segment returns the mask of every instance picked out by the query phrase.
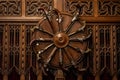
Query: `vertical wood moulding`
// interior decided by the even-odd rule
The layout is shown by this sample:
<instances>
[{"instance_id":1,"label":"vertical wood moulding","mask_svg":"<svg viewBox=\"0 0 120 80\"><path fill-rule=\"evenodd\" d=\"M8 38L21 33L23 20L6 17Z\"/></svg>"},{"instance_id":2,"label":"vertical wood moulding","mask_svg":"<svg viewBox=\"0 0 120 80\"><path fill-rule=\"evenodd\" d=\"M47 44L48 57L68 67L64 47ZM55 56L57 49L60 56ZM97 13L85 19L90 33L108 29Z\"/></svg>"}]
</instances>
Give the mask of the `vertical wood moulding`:
<instances>
[{"instance_id":1,"label":"vertical wood moulding","mask_svg":"<svg viewBox=\"0 0 120 80\"><path fill-rule=\"evenodd\" d=\"M94 16L94 17L98 17L98 0L94 0L93 5L94 5L93 9L94 7L94 14L93 12Z\"/></svg>"},{"instance_id":2,"label":"vertical wood moulding","mask_svg":"<svg viewBox=\"0 0 120 80\"><path fill-rule=\"evenodd\" d=\"M111 56L112 58L111 59L112 61L111 62L112 64L110 65L113 65L111 69L113 78L112 80L117 80L117 74L116 76L117 70L117 66L116 68L117 64L116 62L118 61L116 60L117 58L116 54L117 56L116 51L116 26L114 25L112 26L110 27L112 27L111 34L111 40L113 40L109 43L111 43L111 49L112 55Z\"/></svg>"},{"instance_id":3,"label":"vertical wood moulding","mask_svg":"<svg viewBox=\"0 0 120 80\"><path fill-rule=\"evenodd\" d=\"M103 47L104 57L104 67L106 67L106 48L107 50L106 43L106 32L105 31L107 27L108 26L104 25L101 27L104 31L104 43ZM99 42L100 42L100 41L99 40ZM100 47L101 49L101 46ZM100 49L100 51L101 51L101 50Z\"/></svg>"},{"instance_id":4,"label":"vertical wood moulding","mask_svg":"<svg viewBox=\"0 0 120 80\"><path fill-rule=\"evenodd\" d=\"M94 54L93 59L93 63L94 65L93 66L94 74L96 74L96 46L94 45L94 52L93 50ZM95 45L96 41L96 38L94 37L96 37L95 33L96 35L95 28L96 26L94 24L93 29L93 42Z\"/></svg>"},{"instance_id":5,"label":"vertical wood moulding","mask_svg":"<svg viewBox=\"0 0 120 80\"><path fill-rule=\"evenodd\" d=\"M4 28L3 31L4 29L3 34L4 34L3 37L3 41L4 39L3 44L3 64L2 67L4 71L5 69L5 53L6 49L5 51L5 46L6 38L5 40L6 34L6 28L4 24Z\"/></svg>"},{"instance_id":6,"label":"vertical wood moulding","mask_svg":"<svg viewBox=\"0 0 120 80\"><path fill-rule=\"evenodd\" d=\"M3 80L8 80L8 78L7 74L4 74L3 76Z\"/></svg>"},{"instance_id":7,"label":"vertical wood moulding","mask_svg":"<svg viewBox=\"0 0 120 80\"><path fill-rule=\"evenodd\" d=\"M114 59L113 55L114 57L114 53L113 49L114 51L113 47L114 41L113 43L114 39L114 35L112 34L114 34L113 30L114 32L113 27L115 27L111 25L111 27L110 25L111 29L110 33L111 31L110 36L110 45L111 51L110 49L111 54L110 52L111 57L110 55L110 61L112 66L110 66L110 68L113 74L113 68L114 64L113 66Z\"/></svg>"},{"instance_id":8,"label":"vertical wood moulding","mask_svg":"<svg viewBox=\"0 0 120 80\"><path fill-rule=\"evenodd\" d=\"M4 65L5 71L8 67L8 55L9 51L8 53L9 45L9 35L8 37L9 33L9 28L8 30L9 27L7 23L5 26L5 33L4 40L5 38L4 47L4 54L5 58L4 56L5 60Z\"/></svg>"},{"instance_id":9,"label":"vertical wood moulding","mask_svg":"<svg viewBox=\"0 0 120 80\"><path fill-rule=\"evenodd\" d=\"M22 73L20 77L20 80L25 80L25 75Z\"/></svg>"},{"instance_id":10,"label":"vertical wood moulding","mask_svg":"<svg viewBox=\"0 0 120 80\"><path fill-rule=\"evenodd\" d=\"M99 26L97 25L95 25L94 29L95 27L95 40L94 38L95 42L94 45L95 43L95 49L94 54L95 62L94 60L95 64L94 63L95 66L95 80L100 80L99 69L99 64L100 66L99 61L99 44L100 46L99 39Z\"/></svg>"},{"instance_id":11,"label":"vertical wood moulding","mask_svg":"<svg viewBox=\"0 0 120 80\"><path fill-rule=\"evenodd\" d=\"M8 55L8 51L9 47L7 46L9 46L8 41L9 43L8 37L9 39L8 34L9 36L8 32L9 33L8 27L9 28L8 24L5 24L4 27L4 32L5 36L3 36L3 41L4 39L3 46L4 47L3 51L4 55L3 53L4 58L3 59L4 63L3 61L4 66L3 69L4 71L3 80L8 80L8 75L7 77L8 71L7 73L8 65L8 60L9 62L8 58L9 60Z\"/></svg>"},{"instance_id":12,"label":"vertical wood moulding","mask_svg":"<svg viewBox=\"0 0 120 80\"><path fill-rule=\"evenodd\" d=\"M2 41L3 45L1 46L3 49L1 49L2 51L2 68L0 69L4 69L4 56L3 58L4 55L4 44L5 36L3 35ZM5 33L5 26L3 26L3 33L4 35Z\"/></svg>"},{"instance_id":13,"label":"vertical wood moulding","mask_svg":"<svg viewBox=\"0 0 120 80\"><path fill-rule=\"evenodd\" d=\"M22 73L23 74L24 74L25 64L25 25L23 24L22 23L20 29L21 27L20 32L21 35L20 36L20 66ZM22 78L20 79L23 80L24 76L23 78L24 75L21 75Z\"/></svg>"},{"instance_id":14,"label":"vertical wood moulding","mask_svg":"<svg viewBox=\"0 0 120 80\"><path fill-rule=\"evenodd\" d=\"M65 0L54 0L53 4L54 2L54 8L58 9L60 11L64 12L65 10Z\"/></svg>"},{"instance_id":15,"label":"vertical wood moulding","mask_svg":"<svg viewBox=\"0 0 120 80\"><path fill-rule=\"evenodd\" d=\"M20 64L19 64L21 69L22 69L22 65L21 67L22 63L22 47L21 49L22 45L22 35L20 35L20 38L21 39L20 42ZM21 24L20 30L20 34L22 33L22 26Z\"/></svg>"},{"instance_id":16,"label":"vertical wood moulding","mask_svg":"<svg viewBox=\"0 0 120 80\"><path fill-rule=\"evenodd\" d=\"M96 63L95 61L96 65L96 72L100 71L99 70L99 47L100 43L98 43L100 39L99 38L99 26L97 24L95 27L95 51L94 55L96 55L93 57L96 57L96 61L95 59Z\"/></svg>"},{"instance_id":17,"label":"vertical wood moulding","mask_svg":"<svg viewBox=\"0 0 120 80\"><path fill-rule=\"evenodd\" d=\"M20 63L21 67L22 73L21 72L20 80L25 80L25 72L24 74L25 66L25 25L23 24L21 24L21 32L20 30L21 37L20 38L21 40L20 44L21 42L20 46L21 44L20 49L21 53L20 51L21 59L20 57L21 61L20 59L21 63L20 61L21 65Z\"/></svg>"},{"instance_id":18,"label":"vertical wood moulding","mask_svg":"<svg viewBox=\"0 0 120 80\"><path fill-rule=\"evenodd\" d=\"M113 75L113 76L112 80L118 80L116 75Z\"/></svg>"},{"instance_id":19,"label":"vertical wood moulding","mask_svg":"<svg viewBox=\"0 0 120 80\"><path fill-rule=\"evenodd\" d=\"M115 72L117 69L117 62L116 64L117 60L117 58L116 54L117 56L116 51L116 43L117 45L116 41L117 37L116 39L116 29L117 31L115 24L113 27L114 34L113 32L114 39L113 42L114 42L113 47L114 51L113 49L114 53L114 57L115 55L113 63L114 64L113 69Z\"/></svg>"},{"instance_id":20,"label":"vertical wood moulding","mask_svg":"<svg viewBox=\"0 0 120 80\"><path fill-rule=\"evenodd\" d=\"M83 79L82 76L83 78L82 74L79 74L77 80L83 80Z\"/></svg>"},{"instance_id":21,"label":"vertical wood moulding","mask_svg":"<svg viewBox=\"0 0 120 80\"><path fill-rule=\"evenodd\" d=\"M22 0L22 17L25 17L25 11L26 13L25 8L26 10L26 6L25 3L26 5L26 0Z\"/></svg>"},{"instance_id":22,"label":"vertical wood moulding","mask_svg":"<svg viewBox=\"0 0 120 80\"><path fill-rule=\"evenodd\" d=\"M112 66L113 65L111 70L114 71L111 73L115 74L117 70L117 66L116 68L117 64L116 61L117 63L117 58L116 54L117 56L116 51L116 26L114 25L112 26L112 30L111 33L112 31L111 38L112 36L111 41L112 39L111 43L111 47L112 51L111 50L112 54L112 60L111 58L112 62Z\"/></svg>"},{"instance_id":23,"label":"vertical wood moulding","mask_svg":"<svg viewBox=\"0 0 120 80\"><path fill-rule=\"evenodd\" d=\"M40 69L39 72L37 76L37 80L42 80L42 71Z\"/></svg>"},{"instance_id":24,"label":"vertical wood moulding","mask_svg":"<svg viewBox=\"0 0 120 80\"><path fill-rule=\"evenodd\" d=\"M95 80L100 80L100 75L98 74L96 75L95 76Z\"/></svg>"}]
</instances>

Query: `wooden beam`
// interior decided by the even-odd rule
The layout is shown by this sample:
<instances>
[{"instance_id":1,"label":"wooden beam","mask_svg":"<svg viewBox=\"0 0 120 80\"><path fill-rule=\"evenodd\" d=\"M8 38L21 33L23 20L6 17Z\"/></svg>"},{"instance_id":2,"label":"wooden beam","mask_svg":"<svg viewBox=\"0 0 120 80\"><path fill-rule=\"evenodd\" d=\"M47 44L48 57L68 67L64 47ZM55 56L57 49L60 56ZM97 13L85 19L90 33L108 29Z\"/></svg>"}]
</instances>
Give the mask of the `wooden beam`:
<instances>
[{"instance_id":1,"label":"wooden beam","mask_svg":"<svg viewBox=\"0 0 120 80\"><path fill-rule=\"evenodd\" d=\"M64 12L65 10L64 11L65 7L65 0L54 0L54 8L58 9L59 11Z\"/></svg>"}]
</instances>

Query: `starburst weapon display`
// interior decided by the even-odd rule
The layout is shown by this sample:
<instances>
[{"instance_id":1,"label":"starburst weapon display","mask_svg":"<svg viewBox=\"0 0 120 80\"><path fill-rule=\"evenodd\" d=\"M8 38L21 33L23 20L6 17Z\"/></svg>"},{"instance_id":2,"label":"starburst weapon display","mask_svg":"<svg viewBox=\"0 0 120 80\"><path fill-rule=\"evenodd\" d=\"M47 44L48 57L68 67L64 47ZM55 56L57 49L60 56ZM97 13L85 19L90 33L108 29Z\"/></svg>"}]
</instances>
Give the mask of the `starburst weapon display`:
<instances>
[{"instance_id":1,"label":"starburst weapon display","mask_svg":"<svg viewBox=\"0 0 120 80\"><path fill-rule=\"evenodd\" d=\"M84 58L84 54L88 53L91 50L88 48L87 41L90 37L92 33L90 32L88 35L86 32L87 29L85 29L86 24L85 21L80 20L79 16L79 12L76 12L76 14L74 16L67 14L62 13L57 10L58 9L53 9L52 11L48 12L43 9L39 9L42 10L44 12L45 18L40 21L39 22L36 27L35 27L32 29L33 33L33 37L31 41L31 45L34 51L36 52L37 56L37 61L42 60L42 63L39 62L39 64L43 65L43 68L63 69L66 69L72 66L77 67L75 66L79 66L79 65ZM52 29L52 33L49 29L47 28L51 28Z\"/></svg>"}]
</instances>

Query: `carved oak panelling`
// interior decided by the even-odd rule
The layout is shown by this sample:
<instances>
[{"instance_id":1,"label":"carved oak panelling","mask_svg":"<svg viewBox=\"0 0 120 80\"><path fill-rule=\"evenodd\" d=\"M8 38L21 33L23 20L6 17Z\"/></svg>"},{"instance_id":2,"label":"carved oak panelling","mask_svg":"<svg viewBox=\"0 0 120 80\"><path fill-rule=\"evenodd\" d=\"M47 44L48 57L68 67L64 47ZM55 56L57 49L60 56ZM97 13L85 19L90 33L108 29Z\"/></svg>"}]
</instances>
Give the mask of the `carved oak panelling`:
<instances>
[{"instance_id":1,"label":"carved oak panelling","mask_svg":"<svg viewBox=\"0 0 120 80\"><path fill-rule=\"evenodd\" d=\"M0 70L2 70L2 66L3 56L2 58L3 54L3 36L4 28L3 30L4 26L2 25L0 25Z\"/></svg>"},{"instance_id":2,"label":"carved oak panelling","mask_svg":"<svg viewBox=\"0 0 120 80\"><path fill-rule=\"evenodd\" d=\"M30 45L30 43L32 35L32 31L30 30L36 25L31 24L33 25L25 25L25 49L26 47L25 51L26 55L25 53L25 63L28 63L26 64L25 65L25 72L26 74L25 79L27 80L31 79L32 80L37 80L36 77L37 79L36 72L37 71L36 68L37 70L36 65L36 54L32 52Z\"/></svg>"},{"instance_id":3,"label":"carved oak panelling","mask_svg":"<svg viewBox=\"0 0 120 80\"><path fill-rule=\"evenodd\" d=\"M101 16L120 16L120 1L118 0L114 1L98 1L98 15Z\"/></svg>"},{"instance_id":4,"label":"carved oak panelling","mask_svg":"<svg viewBox=\"0 0 120 80\"><path fill-rule=\"evenodd\" d=\"M72 14L77 11L78 7L80 10L80 15L83 16L93 16L94 12L93 14L93 1L86 0L82 1L73 0L73 1L66 0L65 4L65 8L66 12L70 13L71 14Z\"/></svg>"},{"instance_id":5,"label":"carved oak panelling","mask_svg":"<svg viewBox=\"0 0 120 80\"><path fill-rule=\"evenodd\" d=\"M91 52L88 52L90 53L86 56L89 56L85 58L87 58L86 62L83 62L83 67L85 63L86 64L88 65L84 67L91 66L89 67L91 74L93 70L93 54L95 53ZM93 25L86 25L88 31L92 32L92 34L90 38L89 37L88 47L93 51L94 50L93 41ZM89 63L86 63L87 62Z\"/></svg>"},{"instance_id":6,"label":"carved oak panelling","mask_svg":"<svg viewBox=\"0 0 120 80\"><path fill-rule=\"evenodd\" d=\"M5 25L6 23L0 23L1 24L0 27L0 60L4 59L3 65L6 65L5 68L0 65L0 69L2 70L3 69L3 71L0 71L1 72L5 71L4 70L11 69L2 75L7 73L12 74L12 72L16 71L16 75L17 74L22 71L26 73L26 80L29 78L29 73L35 73L35 75L37 70L36 65L37 65L36 60L36 55L32 52L29 43L30 45L30 40L32 35L31 28L32 28L36 25L34 24L28 23L24 24L26 23L12 23ZM107 68L107 69L111 71L110 74L113 72L114 73L116 72L112 69L114 68L117 68L117 72L118 71L120 70L120 64L119 66L120 60L120 44L119 46L120 40L119 36L120 34L120 24L118 23L116 24L112 23L105 23L107 24L101 23L87 23L87 28L93 32L89 43L89 47L93 50L92 51L89 55L89 56L85 61L89 62L82 66L90 66L91 72L95 73L100 71L101 72L102 70ZM26 68L22 68L22 65L26 66L24 67ZM117 57L114 57L114 55L117 55ZM96 71L93 71L94 67ZM115 50L116 48L116 54L115 52L114 48ZM115 63L113 62L115 59ZM1 46L5 46L6 47L3 47ZM21 39L25 38L24 39L24 40ZM6 46L7 44L9 46ZM115 35L112 34L114 33ZM6 37L3 36L8 36ZM115 42L116 39L116 44ZM8 54L8 58L7 56ZM93 61L92 59L93 57ZM115 65L116 67L114 67ZM114 69L115 71L116 69ZM25 29L22 29L23 28ZM113 29L114 28L116 29ZM2 44L3 43L5 44ZM7 49L9 50L6 50ZM3 51L4 50L6 51ZM2 65L2 62L1 63ZM28 64L25 64L26 63Z\"/></svg>"},{"instance_id":7,"label":"carved oak panelling","mask_svg":"<svg viewBox=\"0 0 120 80\"><path fill-rule=\"evenodd\" d=\"M20 16L22 11L21 8L21 0L0 0L0 16Z\"/></svg>"},{"instance_id":8,"label":"carved oak panelling","mask_svg":"<svg viewBox=\"0 0 120 80\"><path fill-rule=\"evenodd\" d=\"M110 69L110 54L113 54L109 51L111 50L110 45L110 31L112 27L109 25L103 25L98 27L101 29L99 29L99 33L100 45L100 50L99 48L100 54L100 69L102 69L106 67L109 69Z\"/></svg>"},{"instance_id":9,"label":"carved oak panelling","mask_svg":"<svg viewBox=\"0 0 120 80\"><path fill-rule=\"evenodd\" d=\"M53 0L26 0L26 16L40 16L42 14L41 11L38 10L41 8L43 8L47 10L50 10L51 6L53 6Z\"/></svg>"},{"instance_id":10,"label":"carved oak panelling","mask_svg":"<svg viewBox=\"0 0 120 80\"><path fill-rule=\"evenodd\" d=\"M31 66L32 65L35 69L36 67L36 57L35 53L32 52L30 45L30 43L32 35L32 31L30 30L36 25L26 25L25 37L26 35L25 39L26 51L25 50L26 54L26 63L29 63L27 64L26 65L26 69L30 68Z\"/></svg>"},{"instance_id":11,"label":"carved oak panelling","mask_svg":"<svg viewBox=\"0 0 120 80\"><path fill-rule=\"evenodd\" d=\"M120 32L120 26L117 26L116 35L117 40L116 38L117 45L116 43L117 49L116 47L117 51L117 69L120 70L120 36L119 38Z\"/></svg>"},{"instance_id":12,"label":"carved oak panelling","mask_svg":"<svg viewBox=\"0 0 120 80\"><path fill-rule=\"evenodd\" d=\"M19 59L20 55L20 44L19 46L20 40L20 25L18 25L10 24L9 26L8 24L9 31L8 32L9 36L8 41L9 39L9 49L8 53L9 57L9 65L8 69L9 67L9 72L15 71L14 70L14 69L18 71L19 73L19 66L20 60L19 62L20 57Z\"/></svg>"}]
</instances>

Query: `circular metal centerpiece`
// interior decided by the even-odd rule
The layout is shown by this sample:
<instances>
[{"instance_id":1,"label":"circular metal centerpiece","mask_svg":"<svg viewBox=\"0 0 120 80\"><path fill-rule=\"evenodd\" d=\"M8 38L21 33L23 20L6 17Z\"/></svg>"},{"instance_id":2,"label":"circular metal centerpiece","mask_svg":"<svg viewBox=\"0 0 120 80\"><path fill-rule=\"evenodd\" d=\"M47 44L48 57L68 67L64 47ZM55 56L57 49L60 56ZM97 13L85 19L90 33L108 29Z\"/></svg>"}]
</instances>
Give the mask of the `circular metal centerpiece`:
<instances>
[{"instance_id":1,"label":"circular metal centerpiece","mask_svg":"<svg viewBox=\"0 0 120 80\"><path fill-rule=\"evenodd\" d=\"M68 43L69 41L69 37L67 36L68 35L62 32L58 32L60 33L55 34L53 38L53 41L56 46L60 48L61 48L65 47Z\"/></svg>"}]
</instances>

